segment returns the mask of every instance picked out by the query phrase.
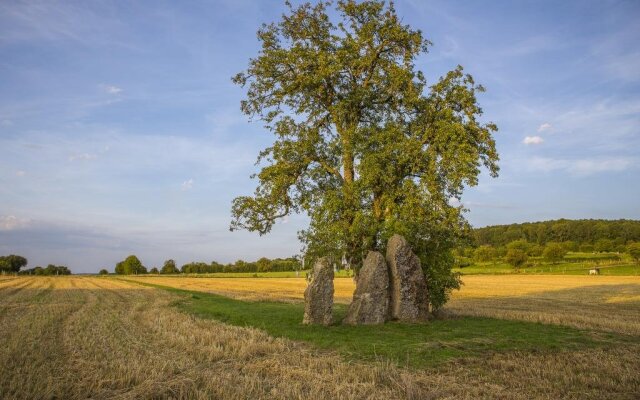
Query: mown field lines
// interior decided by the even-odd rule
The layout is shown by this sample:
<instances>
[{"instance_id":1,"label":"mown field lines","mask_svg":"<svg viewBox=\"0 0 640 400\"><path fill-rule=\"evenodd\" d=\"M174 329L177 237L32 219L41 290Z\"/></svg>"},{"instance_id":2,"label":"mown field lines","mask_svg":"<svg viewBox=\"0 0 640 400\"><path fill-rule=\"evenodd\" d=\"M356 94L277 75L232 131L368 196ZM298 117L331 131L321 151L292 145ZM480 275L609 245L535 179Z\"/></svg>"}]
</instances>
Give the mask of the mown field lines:
<instances>
[{"instance_id":1,"label":"mown field lines","mask_svg":"<svg viewBox=\"0 0 640 400\"><path fill-rule=\"evenodd\" d=\"M545 275L530 276L516 275L482 276L465 276L463 289L455 293L451 302L447 305L447 309L457 314L540 322L628 334L640 335L640 278L631 276L561 276Z\"/></svg>"},{"instance_id":2,"label":"mown field lines","mask_svg":"<svg viewBox=\"0 0 640 400\"><path fill-rule=\"evenodd\" d=\"M4 342L0 355L0 398L7 398L212 398L392 398L405 397L408 390L420 396L427 396L438 388L419 382L424 378L384 363L363 365L344 361L334 353L317 351L287 340L273 338L258 330L231 326L210 320L201 320L179 312L169 306L179 298L164 291L146 288L115 280L71 277L67 278L22 278L14 280L12 287L0 289L0 303L6 311L0 321L1 332ZM14 286L24 288L18 291L9 290Z\"/></svg>"},{"instance_id":3,"label":"mown field lines","mask_svg":"<svg viewBox=\"0 0 640 400\"><path fill-rule=\"evenodd\" d=\"M415 368L396 364L379 357L368 361L342 356L332 350L268 335L265 331L249 326L232 326L210 318L197 317L186 309L194 295L175 293L108 278L78 277L23 277L0 282L0 332L3 342L0 352L0 398L197 398L294 398L339 399L362 398L507 398L520 399L543 398L637 398L640 390L640 346L633 336L621 340L587 332L574 332L569 328L538 329L539 334L567 333L557 347L542 346L537 350L525 346L522 350L492 349L492 339L464 338L454 331L441 333L451 339L414 344L418 346L444 346L461 353L470 348L479 353L469 357L458 357L426 368ZM369 334L363 330L360 337L332 336L334 344L349 340L366 341ZM398 329L419 330L420 326L398 326ZM580 337L593 341L593 345L582 345ZM286 307L299 307L299 304L279 303ZM491 320L478 319L484 324L491 324ZM210 295L198 294L203 301Z\"/></svg>"}]
</instances>

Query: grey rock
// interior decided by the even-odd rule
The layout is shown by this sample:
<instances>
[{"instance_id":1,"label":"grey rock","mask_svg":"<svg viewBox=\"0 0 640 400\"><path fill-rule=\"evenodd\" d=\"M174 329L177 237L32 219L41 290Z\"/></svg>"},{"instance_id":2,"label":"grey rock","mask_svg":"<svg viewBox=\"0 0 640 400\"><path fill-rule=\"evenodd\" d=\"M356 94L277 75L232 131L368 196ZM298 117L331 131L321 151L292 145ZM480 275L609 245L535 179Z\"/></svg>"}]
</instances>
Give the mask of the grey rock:
<instances>
[{"instance_id":1,"label":"grey rock","mask_svg":"<svg viewBox=\"0 0 640 400\"><path fill-rule=\"evenodd\" d=\"M359 272L356 289L354 293L353 300L349 307L348 311L343 323L352 325L367 324L381 324L385 322L389 315L389 271L383 255L376 251L369 251L362 268Z\"/></svg>"},{"instance_id":2,"label":"grey rock","mask_svg":"<svg viewBox=\"0 0 640 400\"><path fill-rule=\"evenodd\" d=\"M319 259L315 262L310 281L304 293L305 303L305 308L303 324L319 324L328 325L332 323L332 316L334 289L334 272L328 259L325 257Z\"/></svg>"},{"instance_id":3,"label":"grey rock","mask_svg":"<svg viewBox=\"0 0 640 400\"><path fill-rule=\"evenodd\" d=\"M397 320L410 322L423 321L428 319L428 295L425 277L421 267L420 260L412 251L405 238L396 234L388 241L387 248L386 259L389 267L390 289L390 317Z\"/></svg>"}]
</instances>

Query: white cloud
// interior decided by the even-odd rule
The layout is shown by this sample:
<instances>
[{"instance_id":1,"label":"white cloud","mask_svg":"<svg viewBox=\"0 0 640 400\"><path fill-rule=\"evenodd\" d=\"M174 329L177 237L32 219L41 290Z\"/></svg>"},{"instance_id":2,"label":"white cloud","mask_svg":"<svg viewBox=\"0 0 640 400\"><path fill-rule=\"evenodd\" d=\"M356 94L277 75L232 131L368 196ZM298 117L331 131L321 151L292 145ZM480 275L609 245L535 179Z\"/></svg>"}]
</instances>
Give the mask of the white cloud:
<instances>
[{"instance_id":1,"label":"white cloud","mask_svg":"<svg viewBox=\"0 0 640 400\"><path fill-rule=\"evenodd\" d=\"M77 161L86 161L91 160L96 158L96 155L87 153L82 153L80 154L76 154L69 156L69 160L70 162Z\"/></svg>"},{"instance_id":2,"label":"white cloud","mask_svg":"<svg viewBox=\"0 0 640 400\"><path fill-rule=\"evenodd\" d=\"M543 143L544 141L544 139L542 137L538 136L526 136L523 141L524 144L527 145L538 145Z\"/></svg>"},{"instance_id":3,"label":"white cloud","mask_svg":"<svg viewBox=\"0 0 640 400\"><path fill-rule=\"evenodd\" d=\"M104 91L109 94L113 94L115 95L120 93L124 90L122 88L112 85L107 85L103 84L101 86Z\"/></svg>"},{"instance_id":4,"label":"white cloud","mask_svg":"<svg viewBox=\"0 0 640 400\"><path fill-rule=\"evenodd\" d=\"M546 131L552 128L552 125L549 123L543 123L538 127L537 131L540 132Z\"/></svg>"},{"instance_id":5,"label":"white cloud","mask_svg":"<svg viewBox=\"0 0 640 400\"><path fill-rule=\"evenodd\" d=\"M4 119L0 121L0 125L8 127L13 125L13 122L9 119Z\"/></svg>"},{"instance_id":6,"label":"white cloud","mask_svg":"<svg viewBox=\"0 0 640 400\"><path fill-rule=\"evenodd\" d=\"M192 189L194 182L194 180L192 179L188 179L182 183L181 188L183 191L187 191Z\"/></svg>"},{"instance_id":7,"label":"white cloud","mask_svg":"<svg viewBox=\"0 0 640 400\"><path fill-rule=\"evenodd\" d=\"M25 227L29 225L30 221L26 219L17 218L16 216L12 215L6 216L0 216L0 231L9 231Z\"/></svg>"},{"instance_id":8,"label":"white cloud","mask_svg":"<svg viewBox=\"0 0 640 400\"><path fill-rule=\"evenodd\" d=\"M633 158L622 157L587 159L557 159L542 157L536 157L528 161L530 170L547 172L556 171L564 171L577 176L586 176L606 172L621 172L638 166L638 160Z\"/></svg>"},{"instance_id":9,"label":"white cloud","mask_svg":"<svg viewBox=\"0 0 640 400\"><path fill-rule=\"evenodd\" d=\"M21 170L17 170L15 175L19 177L22 177L26 175L26 171Z\"/></svg>"}]
</instances>

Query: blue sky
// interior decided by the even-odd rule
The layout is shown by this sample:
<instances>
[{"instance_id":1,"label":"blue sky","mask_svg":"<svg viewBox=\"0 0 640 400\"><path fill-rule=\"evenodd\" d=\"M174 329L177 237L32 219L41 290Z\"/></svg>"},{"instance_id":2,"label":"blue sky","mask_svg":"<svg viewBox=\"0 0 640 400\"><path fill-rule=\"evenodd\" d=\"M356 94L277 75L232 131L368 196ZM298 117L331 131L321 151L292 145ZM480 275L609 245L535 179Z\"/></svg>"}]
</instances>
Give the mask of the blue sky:
<instances>
[{"instance_id":1,"label":"blue sky","mask_svg":"<svg viewBox=\"0 0 640 400\"><path fill-rule=\"evenodd\" d=\"M258 151L271 143L260 123L249 123L238 107L244 91L231 83L230 77L244 69L259 48L255 33L261 23L275 21L285 9L281 1L226 1L201 2L123 1L102 2L0 1L0 254L17 253L28 257L29 265L66 264L75 272L96 272L135 252L147 266L158 266L169 257L181 264L194 260L227 262L296 254L301 249L295 233L307 223L302 215L289 218L264 237L245 232L229 232L230 202L235 196L251 193L256 183L249 179ZM478 187L468 189L462 201L470 210L467 217L474 226L562 218L640 218L640 3L636 1L526 1L460 2L407 0L395 2L403 21L422 30L435 46L416 64L432 82L459 63L488 89L480 98L487 121L497 122L501 172L496 180L483 175Z\"/></svg>"}]
</instances>

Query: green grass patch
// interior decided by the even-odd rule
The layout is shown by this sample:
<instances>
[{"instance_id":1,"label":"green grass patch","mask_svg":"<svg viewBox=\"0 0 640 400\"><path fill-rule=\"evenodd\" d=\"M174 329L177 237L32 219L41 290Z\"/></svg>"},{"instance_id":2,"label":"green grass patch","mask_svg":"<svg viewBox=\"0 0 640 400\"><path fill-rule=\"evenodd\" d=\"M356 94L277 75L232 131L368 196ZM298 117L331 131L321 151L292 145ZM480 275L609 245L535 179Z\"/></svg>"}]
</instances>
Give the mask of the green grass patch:
<instances>
[{"instance_id":1,"label":"green grass patch","mask_svg":"<svg viewBox=\"0 0 640 400\"><path fill-rule=\"evenodd\" d=\"M260 328L272 336L307 342L322 349L336 350L344 356L368 360L383 359L413 367L430 367L458 358L482 356L492 352L577 350L581 348L599 346L631 340L640 340L609 333L596 333L560 326L526 322L472 317L436 320L422 324L411 324L392 322L378 326L348 326L337 324L328 327L320 326L306 326L301 323L305 305L274 302L258 302L242 301L207 293L197 292L137 282L182 295L183 299L173 304L181 310L201 318L213 319L236 326ZM341 321L348 307L337 304L334 308L335 321Z\"/></svg>"}]
</instances>

